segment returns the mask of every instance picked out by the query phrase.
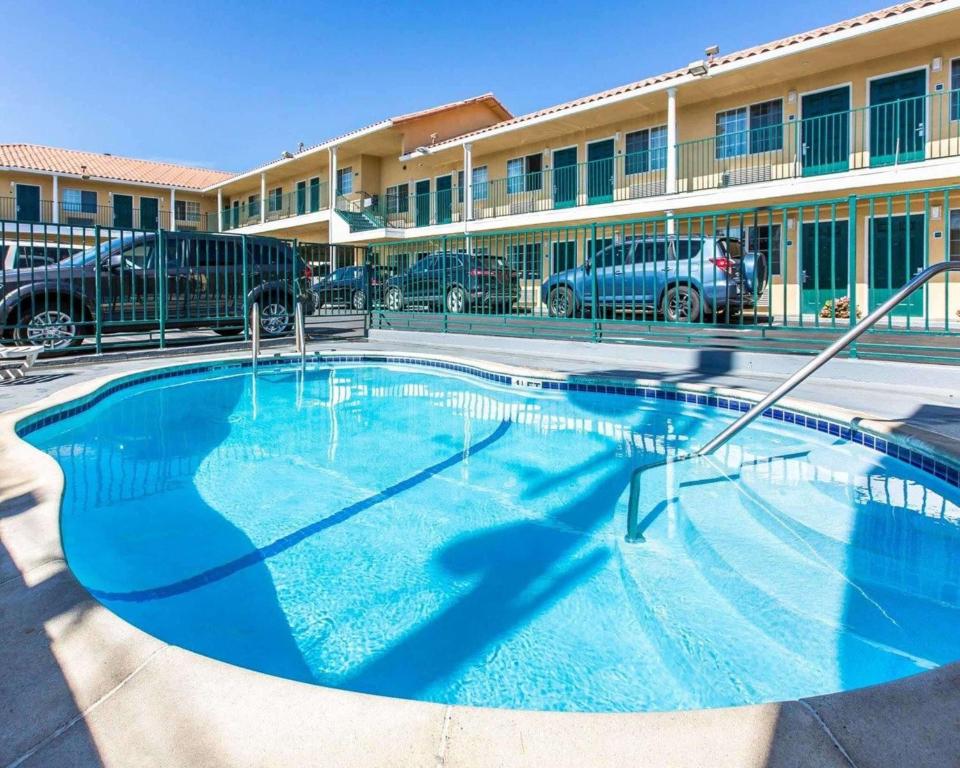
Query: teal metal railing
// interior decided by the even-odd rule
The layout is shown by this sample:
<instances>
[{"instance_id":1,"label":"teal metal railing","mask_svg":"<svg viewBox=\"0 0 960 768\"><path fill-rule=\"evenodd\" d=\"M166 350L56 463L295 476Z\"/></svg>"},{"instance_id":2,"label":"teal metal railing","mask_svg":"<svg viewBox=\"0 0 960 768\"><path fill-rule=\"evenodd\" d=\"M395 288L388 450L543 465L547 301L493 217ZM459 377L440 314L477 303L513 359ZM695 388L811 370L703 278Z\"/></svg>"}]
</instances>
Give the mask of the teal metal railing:
<instances>
[{"instance_id":1,"label":"teal metal railing","mask_svg":"<svg viewBox=\"0 0 960 768\"><path fill-rule=\"evenodd\" d=\"M328 182L322 182L277 195L269 194L264 202L259 200L239 202L235 205L224 208L222 212L223 230L227 231L261 223L261 205L263 212L263 221L270 222L318 212L329 208Z\"/></svg>"},{"instance_id":2,"label":"teal metal railing","mask_svg":"<svg viewBox=\"0 0 960 768\"><path fill-rule=\"evenodd\" d=\"M7 221L18 221L25 224L58 224L77 227L93 227L97 226L141 229L170 228L170 212L162 209L125 207L49 201L44 199L36 203L26 203L15 198L0 198L0 219ZM187 218L183 218L182 223L201 225L205 220L201 214Z\"/></svg>"},{"instance_id":3,"label":"teal metal railing","mask_svg":"<svg viewBox=\"0 0 960 768\"><path fill-rule=\"evenodd\" d=\"M378 322L384 327L510 334L585 340L645 341L655 332L664 342L696 346L709 334L737 333L732 339L781 352L813 352L883 302L925 267L960 257L960 240L944 233L960 231L960 186L864 195L755 208L643 218L629 221L485 232L373 244L374 262L398 271L404 277L385 292ZM960 290L956 276L940 275L896 307L876 331L853 346L851 354L898 355L908 346L918 360L960 362ZM464 292L450 298L449 289L455 286Z\"/></svg>"},{"instance_id":4,"label":"teal metal railing","mask_svg":"<svg viewBox=\"0 0 960 768\"><path fill-rule=\"evenodd\" d=\"M936 93L743 131L680 143L677 147L678 192L689 192L921 162L960 156L960 91Z\"/></svg>"}]
</instances>

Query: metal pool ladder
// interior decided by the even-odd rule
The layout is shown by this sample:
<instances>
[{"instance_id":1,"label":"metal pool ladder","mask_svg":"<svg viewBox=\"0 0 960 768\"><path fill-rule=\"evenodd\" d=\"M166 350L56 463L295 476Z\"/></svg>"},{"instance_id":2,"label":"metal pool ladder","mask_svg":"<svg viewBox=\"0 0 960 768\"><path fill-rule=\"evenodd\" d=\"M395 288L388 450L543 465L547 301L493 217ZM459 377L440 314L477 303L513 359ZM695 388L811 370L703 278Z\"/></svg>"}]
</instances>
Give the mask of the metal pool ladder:
<instances>
[{"instance_id":1,"label":"metal pool ladder","mask_svg":"<svg viewBox=\"0 0 960 768\"><path fill-rule=\"evenodd\" d=\"M251 313L251 322L252 326L251 330L252 348L252 369L255 375L257 371L258 360L260 355L261 337L260 311L259 302L254 302Z\"/></svg>"},{"instance_id":2,"label":"metal pool ladder","mask_svg":"<svg viewBox=\"0 0 960 768\"><path fill-rule=\"evenodd\" d=\"M710 455L740 432L776 403L867 331L899 304L936 276L951 271L960 271L960 261L937 263L918 272L914 277L887 300L797 371L731 424L695 452L678 457L674 462ZM664 459L636 468L631 475L628 509L626 541L632 543L645 541L643 533L656 518L662 508L661 504L641 519L639 513L641 475L648 469L669 463L668 459Z\"/></svg>"}]
</instances>

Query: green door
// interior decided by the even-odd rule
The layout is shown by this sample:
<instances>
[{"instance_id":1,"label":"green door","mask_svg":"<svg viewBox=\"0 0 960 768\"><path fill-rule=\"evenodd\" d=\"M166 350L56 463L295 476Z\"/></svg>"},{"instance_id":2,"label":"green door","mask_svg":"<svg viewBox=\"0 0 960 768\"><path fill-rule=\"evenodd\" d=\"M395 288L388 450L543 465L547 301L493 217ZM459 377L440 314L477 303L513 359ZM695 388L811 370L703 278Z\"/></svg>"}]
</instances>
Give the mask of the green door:
<instances>
[{"instance_id":1,"label":"green door","mask_svg":"<svg viewBox=\"0 0 960 768\"><path fill-rule=\"evenodd\" d=\"M926 264L924 251L926 227L924 214L909 215L909 228L906 216L878 216L872 220L870 235L870 308L874 308L886 300L899 288L911 279ZM916 315L922 313L924 291L918 291L902 302L891 312L895 315Z\"/></svg>"},{"instance_id":2,"label":"green door","mask_svg":"<svg viewBox=\"0 0 960 768\"><path fill-rule=\"evenodd\" d=\"M19 222L40 223L40 186L30 185L16 184L16 217Z\"/></svg>"},{"instance_id":3,"label":"green door","mask_svg":"<svg viewBox=\"0 0 960 768\"><path fill-rule=\"evenodd\" d=\"M613 201L614 178L614 139L605 140L587 144L587 178L588 204L604 203Z\"/></svg>"},{"instance_id":4,"label":"green door","mask_svg":"<svg viewBox=\"0 0 960 768\"><path fill-rule=\"evenodd\" d=\"M158 198L149 197L140 197L140 228L154 230L159 228L159 213Z\"/></svg>"},{"instance_id":5,"label":"green door","mask_svg":"<svg viewBox=\"0 0 960 768\"><path fill-rule=\"evenodd\" d=\"M800 133L802 172L804 176L809 176L846 171L849 166L849 148L850 90L849 85L825 91L804 95L801 101L802 116Z\"/></svg>"},{"instance_id":6,"label":"green door","mask_svg":"<svg viewBox=\"0 0 960 768\"><path fill-rule=\"evenodd\" d=\"M818 314L826 303L849 295L849 223L843 219L833 222L809 222L803 224L800 256L801 272L801 306L803 312Z\"/></svg>"},{"instance_id":7,"label":"green door","mask_svg":"<svg viewBox=\"0 0 960 768\"><path fill-rule=\"evenodd\" d=\"M319 177L315 177L310 180L310 212L316 212L320 210L320 181Z\"/></svg>"},{"instance_id":8,"label":"green door","mask_svg":"<svg viewBox=\"0 0 960 768\"><path fill-rule=\"evenodd\" d=\"M306 213L306 197L307 191L306 186L307 186L305 181L299 181L296 186L296 215L302 215Z\"/></svg>"},{"instance_id":9,"label":"green door","mask_svg":"<svg viewBox=\"0 0 960 768\"><path fill-rule=\"evenodd\" d=\"M113 221L112 226L118 228L133 228L133 200L132 196L127 195L113 194Z\"/></svg>"},{"instance_id":10,"label":"green door","mask_svg":"<svg viewBox=\"0 0 960 768\"><path fill-rule=\"evenodd\" d=\"M441 224L450 223L452 220L452 175L447 175L436 178L436 223Z\"/></svg>"},{"instance_id":11,"label":"green door","mask_svg":"<svg viewBox=\"0 0 960 768\"><path fill-rule=\"evenodd\" d=\"M430 180L423 180L415 182L415 227L428 226L430 223Z\"/></svg>"},{"instance_id":12,"label":"green door","mask_svg":"<svg viewBox=\"0 0 960 768\"><path fill-rule=\"evenodd\" d=\"M870 84L870 160L872 167L893 165L900 163L921 161L924 157L924 135L926 79L925 69L873 80Z\"/></svg>"},{"instance_id":13,"label":"green door","mask_svg":"<svg viewBox=\"0 0 960 768\"><path fill-rule=\"evenodd\" d=\"M553 182L554 208L560 208L571 207L577 205L578 190L577 167L577 147L564 148L553 153Z\"/></svg>"}]
</instances>

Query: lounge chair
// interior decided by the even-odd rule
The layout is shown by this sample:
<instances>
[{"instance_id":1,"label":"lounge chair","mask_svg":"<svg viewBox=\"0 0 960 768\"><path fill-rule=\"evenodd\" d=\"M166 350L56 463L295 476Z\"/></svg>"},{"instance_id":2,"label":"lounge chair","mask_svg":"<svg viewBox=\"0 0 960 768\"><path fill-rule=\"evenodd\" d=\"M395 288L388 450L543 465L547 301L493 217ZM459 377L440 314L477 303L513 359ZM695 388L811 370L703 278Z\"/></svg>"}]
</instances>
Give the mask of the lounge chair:
<instances>
[{"instance_id":1,"label":"lounge chair","mask_svg":"<svg viewBox=\"0 0 960 768\"><path fill-rule=\"evenodd\" d=\"M7 381L22 378L24 374L36 361L38 356L44 349L40 346L0 346L0 381Z\"/></svg>"}]
</instances>

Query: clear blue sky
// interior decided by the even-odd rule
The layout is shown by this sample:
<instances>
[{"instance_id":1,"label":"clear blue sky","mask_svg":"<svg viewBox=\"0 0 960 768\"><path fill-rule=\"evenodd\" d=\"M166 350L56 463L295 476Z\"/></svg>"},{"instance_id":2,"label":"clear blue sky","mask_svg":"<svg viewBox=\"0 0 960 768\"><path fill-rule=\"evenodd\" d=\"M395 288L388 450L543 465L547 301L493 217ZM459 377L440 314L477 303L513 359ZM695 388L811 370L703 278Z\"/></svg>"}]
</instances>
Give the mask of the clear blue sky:
<instances>
[{"instance_id":1,"label":"clear blue sky","mask_svg":"<svg viewBox=\"0 0 960 768\"><path fill-rule=\"evenodd\" d=\"M561 0L543 4L521 0L385 2L380 0L212 3L205 0L158 2L51 0L0 0L0 16L7 31L0 49L0 142L30 142L179 162L228 170L242 170L272 159L301 141L309 145L390 116L492 90L515 115L658 73L700 58L705 45L717 43L725 53L888 5L892 0L813 0L788 4L743 0L701 1Z\"/></svg>"}]
</instances>

